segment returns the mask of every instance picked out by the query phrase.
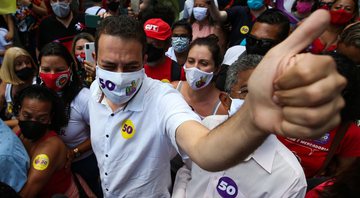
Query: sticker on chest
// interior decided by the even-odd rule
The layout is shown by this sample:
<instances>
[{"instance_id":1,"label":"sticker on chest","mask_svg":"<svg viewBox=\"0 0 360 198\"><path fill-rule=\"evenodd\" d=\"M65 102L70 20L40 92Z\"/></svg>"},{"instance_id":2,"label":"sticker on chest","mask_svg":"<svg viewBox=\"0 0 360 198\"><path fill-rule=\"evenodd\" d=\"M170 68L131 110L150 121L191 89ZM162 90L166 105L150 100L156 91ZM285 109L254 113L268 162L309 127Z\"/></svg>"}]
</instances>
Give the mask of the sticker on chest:
<instances>
[{"instance_id":1,"label":"sticker on chest","mask_svg":"<svg viewBox=\"0 0 360 198\"><path fill-rule=\"evenodd\" d=\"M37 155L34 159L32 164L34 169L39 170L44 170L48 167L49 163L49 159L47 155L45 154L41 154Z\"/></svg>"},{"instance_id":2,"label":"sticker on chest","mask_svg":"<svg viewBox=\"0 0 360 198\"><path fill-rule=\"evenodd\" d=\"M238 192L238 188L236 184L231 178L227 177L221 177L218 182L218 183L216 187L217 191L221 197L226 198L234 198L237 196Z\"/></svg>"},{"instance_id":3,"label":"sticker on chest","mask_svg":"<svg viewBox=\"0 0 360 198\"><path fill-rule=\"evenodd\" d=\"M128 119L124 121L121 126L121 131L120 131L123 138L126 139L130 139L134 136L136 131L135 127L133 123L130 119Z\"/></svg>"},{"instance_id":4,"label":"sticker on chest","mask_svg":"<svg viewBox=\"0 0 360 198\"><path fill-rule=\"evenodd\" d=\"M240 32L243 34L247 34L249 31L249 27L245 25L240 28Z\"/></svg>"}]
</instances>

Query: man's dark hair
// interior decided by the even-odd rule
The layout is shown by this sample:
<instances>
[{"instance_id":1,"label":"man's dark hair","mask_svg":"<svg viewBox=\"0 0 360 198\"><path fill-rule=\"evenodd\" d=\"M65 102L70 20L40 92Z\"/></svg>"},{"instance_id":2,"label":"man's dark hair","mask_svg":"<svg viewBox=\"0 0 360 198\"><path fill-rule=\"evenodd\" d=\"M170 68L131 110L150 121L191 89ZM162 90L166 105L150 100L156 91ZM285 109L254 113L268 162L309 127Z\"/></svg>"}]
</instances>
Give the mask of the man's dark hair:
<instances>
[{"instance_id":1,"label":"man's dark hair","mask_svg":"<svg viewBox=\"0 0 360 198\"><path fill-rule=\"evenodd\" d=\"M290 30L290 22L287 16L284 15L281 10L275 9L268 9L262 13L259 17L257 17L255 22L264 23L272 25L276 25L279 26L279 31L277 37L277 41L280 42L286 39L289 34Z\"/></svg>"},{"instance_id":2,"label":"man's dark hair","mask_svg":"<svg viewBox=\"0 0 360 198\"><path fill-rule=\"evenodd\" d=\"M154 18L160 18L165 22L171 27L175 20L175 13L172 7L171 7L167 4L164 2L159 2L152 6L150 6L140 13L139 19L143 25L147 20Z\"/></svg>"},{"instance_id":3,"label":"man's dark hair","mask_svg":"<svg viewBox=\"0 0 360 198\"><path fill-rule=\"evenodd\" d=\"M20 111L23 102L25 98L32 99L36 99L43 102L47 102L51 103L51 122L49 126L49 130L53 130L57 133L59 133L60 129L65 126L66 126L67 122L67 119L65 115L64 106L62 101L54 91L44 86L40 85L32 85L22 90L16 95L15 100L14 110L16 115L18 115Z\"/></svg>"},{"instance_id":4,"label":"man's dark hair","mask_svg":"<svg viewBox=\"0 0 360 198\"><path fill-rule=\"evenodd\" d=\"M175 22L172 27L172 32L175 28L180 27L182 27L188 31L190 38L190 42L192 39L192 28L190 23L185 19L181 19L181 20Z\"/></svg>"},{"instance_id":5,"label":"man's dark hair","mask_svg":"<svg viewBox=\"0 0 360 198\"><path fill-rule=\"evenodd\" d=\"M98 53L98 45L99 39L102 34L119 37L119 38L127 40L135 40L139 42L143 47L143 49L142 53L144 54L145 52L146 40L146 36L142 26L137 20L132 17L130 17L126 15L123 15L119 16L111 16L104 18L97 30L96 36L95 39L95 45L96 53Z\"/></svg>"}]
</instances>

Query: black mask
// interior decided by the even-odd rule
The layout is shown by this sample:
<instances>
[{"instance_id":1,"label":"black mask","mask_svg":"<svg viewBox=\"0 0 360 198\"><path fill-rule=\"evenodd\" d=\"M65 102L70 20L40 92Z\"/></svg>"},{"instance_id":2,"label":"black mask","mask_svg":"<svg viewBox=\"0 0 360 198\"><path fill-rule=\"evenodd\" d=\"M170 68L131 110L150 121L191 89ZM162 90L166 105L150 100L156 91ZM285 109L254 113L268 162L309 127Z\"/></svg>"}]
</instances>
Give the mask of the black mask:
<instances>
[{"instance_id":1,"label":"black mask","mask_svg":"<svg viewBox=\"0 0 360 198\"><path fill-rule=\"evenodd\" d=\"M24 136L26 138L32 141L36 141L42 137L46 132L48 128L48 124L44 124L36 121L21 121L20 119L19 124L19 126L21 130L21 132Z\"/></svg>"},{"instance_id":2,"label":"black mask","mask_svg":"<svg viewBox=\"0 0 360 198\"><path fill-rule=\"evenodd\" d=\"M15 71L16 76L20 79L24 81L30 79L28 78L32 78L34 75L34 69L32 68L27 67L18 71Z\"/></svg>"},{"instance_id":3,"label":"black mask","mask_svg":"<svg viewBox=\"0 0 360 198\"><path fill-rule=\"evenodd\" d=\"M264 56L271 48L277 44L275 40L269 39L259 39L249 34L246 40L246 53L249 54L255 54Z\"/></svg>"},{"instance_id":4,"label":"black mask","mask_svg":"<svg viewBox=\"0 0 360 198\"><path fill-rule=\"evenodd\" d=\"M107 2L107 7L110 11L115 12L118 10L120 3L121 2L112 1L108 3Z\"/></svg>"},{"instance_id":5,"label":"black mask","mask_svg":"<svg viewBox=\"0 0 360 198\"><path fill-rule=\"evenodd\" d=\"M147 44L147 52L146 54L148 55L147 60L147 62L155 62L157 61L165 55L165 50L162 48L157 48L155 47L151 44Z\"/></svg>"}]
</instances>

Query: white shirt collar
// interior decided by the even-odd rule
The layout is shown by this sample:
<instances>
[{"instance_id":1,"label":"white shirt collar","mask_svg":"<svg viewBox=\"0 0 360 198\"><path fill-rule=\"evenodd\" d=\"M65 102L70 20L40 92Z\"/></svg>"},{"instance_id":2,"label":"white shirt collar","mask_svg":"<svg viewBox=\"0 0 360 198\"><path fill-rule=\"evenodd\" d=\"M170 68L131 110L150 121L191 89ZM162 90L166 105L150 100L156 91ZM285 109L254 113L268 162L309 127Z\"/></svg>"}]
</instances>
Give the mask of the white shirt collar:
<instances>
[{"instance_id":1,"label":"white shirt collar","mask_svg":"<svg viewBox=\"0 0 360 198\"><path fill-rule=\"evenodd\" d=\"M269 135L259 147L243 161L247 161L251 159L252 158L263 168L269 173L271 173L272 167L277 149L277 139L275 135Z\"/></svg>"}]
</instances>

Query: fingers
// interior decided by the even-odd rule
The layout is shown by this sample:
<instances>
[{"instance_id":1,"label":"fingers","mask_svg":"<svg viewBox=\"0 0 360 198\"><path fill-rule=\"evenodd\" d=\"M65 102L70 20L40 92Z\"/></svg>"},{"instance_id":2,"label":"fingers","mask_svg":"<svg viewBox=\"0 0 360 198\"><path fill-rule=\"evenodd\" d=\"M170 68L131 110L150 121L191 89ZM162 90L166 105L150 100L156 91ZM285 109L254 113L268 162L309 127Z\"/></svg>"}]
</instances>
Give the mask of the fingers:
<instances>
[{"instance_id":1,"label":"fingers","mask_svg":"<svg viewBox=\"0 0 360 198\"><path fill-rule=\"evenodd\" d=\"M324 78L319 76L319 80L309 85L287 90L278 90L274 92L274 101L278 104L283 106L304 107L310 107L319 105L330 101L340 94L346 84L346 79L334 70L331 74L329 74ZM322 70L318 70L326 73L327 71ZM302 79L298 79L299 81Z\"/></svg>"},{"instance_id":2,"label":"fingers","mask_svg":"<svg viewBox=\"0 0 360 198\"><path fill-rule=\"evenodd\" d=\"M312 14L298 27L296 29L288 38L277 46L282 52L286 53L290 56L294 55L300 52L310 44L325 31L330 21L330 16L327 10L319 9Z\"/></svg>"},{"instance_id":3,"label":"fingers","mask_svg":"<svg viewBox=\"0 0 360 198\"><path fill-rule=\"evenodd\" d=\"M91 63L93 62L89 62L85 60L84 61L84 67L85 71L91 74L91 75L95 74L96 69L95 64Z\"/></svg>"},{"instance_id":4,"label":"fingers","mask_svg":"<svg viewBox=\"0 0 360 198\"><path fill-rule=\"evenodd\" d=\"M285 90L307 85L308 85L322 78L324 78L332 72L336 71L336 64L334 60L329 56L315 55L308 53L306 54L298 54L290 58L288 62L286 67L286 71L277 77L274 81L274 86L278 89Z\"/></svg>"},{"instance_id":5,"label":"fingers","mask_svg":"<svg viewBox=\"0 0 360 198\"><path fill-rule=\"evenodd\" d=\"M282 136L290 137L294 137L302 139L307 139L311 138L312 139L319 138L326 132L333 129L339 124L341 119L339 114L334 114L325 124L320 127L315 127L315 128L303 126L292 123L285 121L284 120L281 124L281 131L276 134L278 134Z\"/></svg>"},{"instance_id":6,"label":"fingers","mask_svg":"<svg viewBox=\"0 0 360 198\"><path fill-rule=\"evenodd\" d=\"M310 128L314 128L324 126L330 120L328 119L332 117L335 115L344 107L345 103L342 97L338 95L334 100L324 104L320 106L308 108L306 107L284 107L282 111L283 115L284 121L297 125L305 126Z\"/></svg>"}]
</instances>

